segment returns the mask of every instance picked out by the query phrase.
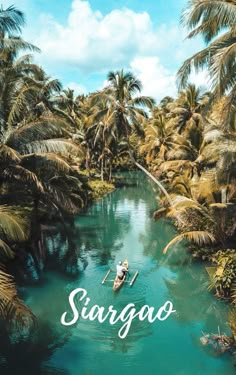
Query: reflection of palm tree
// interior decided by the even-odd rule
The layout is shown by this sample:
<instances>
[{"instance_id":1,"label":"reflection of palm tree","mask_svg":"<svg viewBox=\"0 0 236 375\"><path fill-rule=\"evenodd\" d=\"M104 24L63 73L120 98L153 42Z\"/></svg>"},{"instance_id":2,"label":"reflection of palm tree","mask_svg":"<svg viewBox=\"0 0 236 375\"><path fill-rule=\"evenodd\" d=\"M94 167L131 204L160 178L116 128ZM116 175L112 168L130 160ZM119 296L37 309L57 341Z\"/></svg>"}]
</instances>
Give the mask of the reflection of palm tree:
<instances>
[{"instance_id":1,"label":"reflection of palm tree","mask_svg":"<svg viewBox=\"0 0 236 375\"><path fill-rule=\"evenodd\" d=\"M14 342L10 341L8 334L1 333L0 342L1 347L0 362L0 370L6 375L12 375L17 370L18 375L28 373L28 369L30 368L31 373L37 375L70 375L67 370L56 368L47 363L51 358L56 350L65 345L71 335L67 332L60 330L60 332L53 327L46 323L40 323L31 334L30 338L19 340Z\"/></svg>"},{"instance_id":2,"label":"reflection of palm tree","mask_svg":"<svg viewBox=\"0 0 236 375\"><path fill-rule=\"evenodd\" d=\"M210 322L212 319L216 320L216 314L218 310L216 307L217 302L212 296L212 304L209 304L209 295L205 292L208 286L208 282L206 273L194 270L192 266L188 266L185 264L183 268L178 269L177 278L174 280L165 278L164 280L169 292L169 298L173 303L177 312L175 315L176 318L184 323L191 321L206 321ZM218 320L222 322L222 317L220 312L218 312Z\"/></svg>"},{"instance_id":3,"label":"reflection of palm tree","mask_svg":"<svg viewBox=\"0 0 236 375\"><path fill-rule=\"evenodd\" d=\"M130 221L130 217L128 212L120 217L117 216L117 203L121 204L122 203L119 198L120 194L117 190L115 194L116 199L110 199L110 195L104 198L96 204L92 206L83 219L83 216L79 216L75 223L77 229L78 227L77 245L80 249L91 250L101 250L96 254L100 260L101 264L107 264L109 259L111 259L113 251L121 246L120 239L129 228ZM89 220L87 225L87 220Z\"/></svg>"}]
</instances>

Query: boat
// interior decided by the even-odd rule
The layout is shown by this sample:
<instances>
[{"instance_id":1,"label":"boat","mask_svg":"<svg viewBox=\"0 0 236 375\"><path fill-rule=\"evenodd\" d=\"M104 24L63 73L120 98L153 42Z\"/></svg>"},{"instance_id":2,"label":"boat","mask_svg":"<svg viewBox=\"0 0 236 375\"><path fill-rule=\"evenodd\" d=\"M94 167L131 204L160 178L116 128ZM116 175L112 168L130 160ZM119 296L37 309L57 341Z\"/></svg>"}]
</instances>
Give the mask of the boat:
<instances>
[{"instance_id":1,"label":"boat","mask_svg":"<svg viewBox=\"0 0 236 375\"><path fill-rule=\"evenodd\" d=\"M104 284L107 282L112 282L113 284L113 290L116 291L122 287L123 283L128 282L126 279L127 274L124 275L123 279L121 279L116 276L115 279L109 280L108 279L109 276L111 272L117 272L109 268L104 278L102 279L101 283ZM131 288L132 287L140 271L136 270L133 275L130 282L129 280L129 284ZM128 261L129 260L125 259L122 264L122 266L128 269Z\"/></svg>"},{"instance_id":2,"label":"boat","mask_svg":"<svg viewBox=\"0 0 236 375\"><path fill-rule=\"evenodd\" d=\"M121 280L117 275L115 278L113 285L113 291L115 291L119 290L125 281L127 274L126 272L124 276ZM122 266L128 269L128 261L129 260L125 259L122 264Z\"/></svg>"}]
</instances>

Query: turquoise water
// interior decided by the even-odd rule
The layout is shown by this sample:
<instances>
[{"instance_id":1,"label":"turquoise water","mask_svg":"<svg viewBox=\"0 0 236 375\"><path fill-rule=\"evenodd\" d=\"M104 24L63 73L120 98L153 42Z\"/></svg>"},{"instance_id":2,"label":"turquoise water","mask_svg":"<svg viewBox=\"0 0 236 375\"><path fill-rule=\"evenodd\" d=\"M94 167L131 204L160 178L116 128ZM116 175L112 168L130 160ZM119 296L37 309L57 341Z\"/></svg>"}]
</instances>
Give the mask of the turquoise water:
<instances>
[{"instance_id":1,"label":"turquoise water","mask_svg":"<svg viewBox=\"0 0 236 375\"><path fill-rule=\"evenodd\" d=\"M162 255L162 250L175 233L174 228L165 219L157 223L152 220L152 213L157 206L155 187L140 173L127 174L132 186L121 188L95 203L85 212L76 218L76 239L78 251L78 265L84 268L77 277L71 278L56 269L46 272L41 283L27 288L25 292L25 299L38 318L37 333L31 343L19 348L15 347L13 351L7 349L9 362L0 364L0 375L11 374L24 375L28 374L105 375L119 375L123 373L129 375L155 374L166 375L231 375L235 373L232 359L229 355L217 356L207 348L200 345L199 339L203 332L217 332L218 328L223 332L229 333L226 323L227 307L221 302L216 300L207 290L207 276L202 265L191 264L182 244L171 249L167 255ZM117 336L121 323L111 326L107 320L102 324L97 321L79 320L74 326L63 327L60 322L61 315L66 311L70 311L68 296L75 288L83 288L87 290L88 296L91 300L90 306L96 304L107 307L112 304L119 312L129 303L134 303L138 311L143 305L155 306L155 311L168 300L172 302L176 312L163 322L157 321L151 323L135 319L127 336L122 340ZM118 293L112 292L112 281L102 285L101 281L109 268L114 268L117 261L128 257L130 272L139 271L139 275L133 287L126 283ZM77 307L81 310L84 302L79 302Z\"/></svg>"}]
</instances>

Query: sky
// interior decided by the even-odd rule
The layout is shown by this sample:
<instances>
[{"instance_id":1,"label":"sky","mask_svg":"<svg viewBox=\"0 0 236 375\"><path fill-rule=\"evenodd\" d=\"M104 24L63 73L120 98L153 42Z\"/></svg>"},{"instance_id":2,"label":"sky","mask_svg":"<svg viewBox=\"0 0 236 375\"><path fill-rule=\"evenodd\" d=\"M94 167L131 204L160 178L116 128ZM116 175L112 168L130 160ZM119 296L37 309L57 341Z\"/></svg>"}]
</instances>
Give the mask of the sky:
<instances>
[{"instance_id":1,"label":"sky","mask_svg":"<svg viewBox=\"0 0 236 375\"><path fill-rule=\"evenodd\" d=\"M102 89L106 84L106 77L108 72L122 69L133 72L142 82L143 86L142 94L154 97L157 102L167 95L175 96L177 91L176 86L176 72L186 58L204 47L203 41L199 39L190 40L186 39L187 31L180 25L180 17L187 4L187 0L69 0L3 0L3 8L13 5L24 12L26 19L26 23L22 35L24 39L36 45L41 49L41 54L34 54L34 61L42 66L48 75L53 78L57 78L62 82L64 87L74 89L76 94L93 92ZM197 75L193 74L190 80L201 86L206 86L207 79L205 71Z\"/></svg>"}]
</instances>

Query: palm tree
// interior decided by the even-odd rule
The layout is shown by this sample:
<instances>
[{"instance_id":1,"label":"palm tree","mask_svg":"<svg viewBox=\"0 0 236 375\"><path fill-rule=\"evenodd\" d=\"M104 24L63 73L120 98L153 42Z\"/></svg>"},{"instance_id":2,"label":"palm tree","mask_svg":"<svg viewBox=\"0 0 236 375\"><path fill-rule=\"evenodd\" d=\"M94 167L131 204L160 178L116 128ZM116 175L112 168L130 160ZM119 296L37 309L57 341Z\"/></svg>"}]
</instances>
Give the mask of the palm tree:
<instances>
[{"instance_id":1,"label":"palm tree","mask_svg":"<svg viewBox=\"0 0 236 375\"><path fill-rule=\"evenodd\" d=\"M221 232L218 231L218 229L216 217L213 218L208 208L203 206L195 200L184 196L178 195L174 195L172 198L172 206L159 213L157 212L155 216L159 218L163 215L170 218L175 218L177 226L181 229L182 233L173 238L165 247L163 251L164 255L168 250L168 249L176 243L184 239L185 239L198 245L206 245L214 243L217 241L224 241L221 237Z\"/></svg>"},{"instance_id":2,"label":"palm tree","mask_svg":"<svg viewBox=\"0 0 236 375\"><path fill-rule=\"evenodd\" d=\"M125 73L123 70L120 71L108 73L108 84L102 92L93 95L93 101L96 103L102 100L106 104L106 108L97 113L98 116L108 115L109 119L109 122L113 128L114 125L118 140L124 140L127 145L127 150L130 156L131 161L134 164L151 178L159 187L166 196L168 201L171 201L169 196L166 190L160 182L140 164L135 159L130 146L129 137L131 134L131 130L143 135L143 131L140 126L141 120L142 119L148 118L147 109L153 109L154 101L151 97L138 95L141 93L142 85L140 81L130 72Z\"/></svg>"},{"instance_id":3,"label":"palm tree","mask_svg":"<svg viewBox=\"0 0 236 375\"><path fill-rule=\"evenodd\" d=\"M189 2L187 10L182 15L182 23L190 29L190 33L188 34L188 38L192 38L198 35L202 35L207 44L206 48L187 59L179 70L178 75L179 87L185 87L190 73L194 69L198 71L206 67L209 71L211 84L214 96L218 98L223 95L227 95L227 100L224 113L224 126L226 130L235 129L236 79L235 59L236 41L236 5L234 0L217 0L213 1L207 0L193 0Z\"/></svg>"},{"instance_id":4,"label":"palm tree","mask_svg":"<svg viewBox=\"0 0 236 375\"><path fill-rule=\"evenodd\" d=\"M0 316L15 326L21 328L28 328L32 325L34 318L32 313L22 302L18 297L13 278L7 271L5 264L7 259L13 259L15 256L15 252L11 246L15 243L25 242L29 235L29 220L28 211L19 206L14 206L0 205L0 253L1 257L0 266Z\"/></svg>"},{"instance_id":5,"label":"palm tree","mask_svg":"<svg viewBox=\"0 0 236 375\"><path fill-rule=\"evenodd\" d=\"M201 144L202 138L202 133L204 126L206 122L204 114L211 104L211 99L212 95L208 92L202 93L200 88L198 88L193 84L188 84L184 90L180 91L178 99L172 104L171 114L175 116L175 120L178 133L182 135L189 140L193 147L198 150Z\"/></svg>"},{"instance_id":6,"label":"palm tree","mask_svg":"<svg viewBox=\"0 0 236 375\"><path fill-rule=\"evenodd\" d=\"M1 5L0 12L0 33L3 34L11 34L17 32L21 32L21 28L23 27L25 23L25 19L24 14L13 6L11 6L4 10L2 6Z\"/></svg>"},{"instance_id":7,"label":"palm tree","mask_svg":"<svg viewBox=\"0 0 236 375\"><path fill-rule=\"evenodd\" d=\"M18 58L18 54L26 49L37 50L37 48L17 37L9 36L9 30L20 31L20 27L14 26L14 22L22 13L15 13L11 7L6 20L0 12L0 29L2 27L0 38L0 167L0 248L1 255L0 274L1 283L0 298L0 315L7 319L12 316L23 323L27 315L32 321L32 315L17 297L13 279L8 273L8 258L14 256L17 248L19 256L22 242L35 261L35 265L39 267L43 259L45 250L41 222L46 209L63 221L65 216L76 213L86 200L87 196L84 183L81 179L78 171L71 166L71 159L82 155L82 148L72 140L73 129L67 117L59 111L52 99L53 95L60 93L61 87L59 80L52 80L36 65L32 63L30 55L24 55ZM7 20L9 24L4 30L4 26ZM22 207L28 207L24 211ZM2 25L1 20L5 20Z\"/></svg>"},{"instance_id":8,"label":"palm tree","mask_svg":"<svg viewBox=\"0 0 236 375\"><path fill-rule=\"evenodd\" d=\"M51 100L54 104L54 111L68 119L77 132L78 134L78 130L82 130L83 126L80 121L83 121L84 109L84 105L86 101L86 100L85 96L81 95L75 97L74 92L75 91L69 88L63 90L56 96L52 96Z\"/></svg>"},{"instance_id":9,"label":"palm tree","mask_svg":"<svg viewBox=\"0 0 236 375\"><path fill-rule=\"evenodd\" d=\"M174 120L174 122L170 119L157 111L153 111L153 116L145 128L145 140L144 145L141 145L140 152L147 152L147 162L152 161L154 157L158 155L158 161L159 159L158 168L163 161L172 160L194 160L197 155L197 151L188 139L182 135L175 131L176 124Z\"/></svg>"},{"instance_id":10,"label":"palm tree","mask_svg":"<svg viewBox=\"0 0 236 375\"><path fill-rule=\"evenodd\" d=\"M113 72L108 73L108 87L104 90L110 105L110 107L113 112L114 120L117 130L119 137L124 135L127 141L132 127L136 130L140 130L139 127L139 123L137 120L138 115L140 115L147 118L147 112L145 111L145 107L150 109L153 107L154 101L151 97L144 96L140 96L142 88L142 84L131 72L124 73L122 69L121 71Z\"/></svg>"},{"instance_id":11,"label":"palm tree","mask_svg":"<svg viewBox=\"0 0 236 375\"><path fill-rule=\"evenodd\" d=\"M236 293L235 295L236 287L236 252L231 249L225 249L223 250L219 250L214 254L209 256L209 260L213 263L213 267L210 268L211 273L210 276L211 281L209 289L215 289L218 297L223 298L231 299L233 303L235 303Z\"/></svg>"}]
</instances>

